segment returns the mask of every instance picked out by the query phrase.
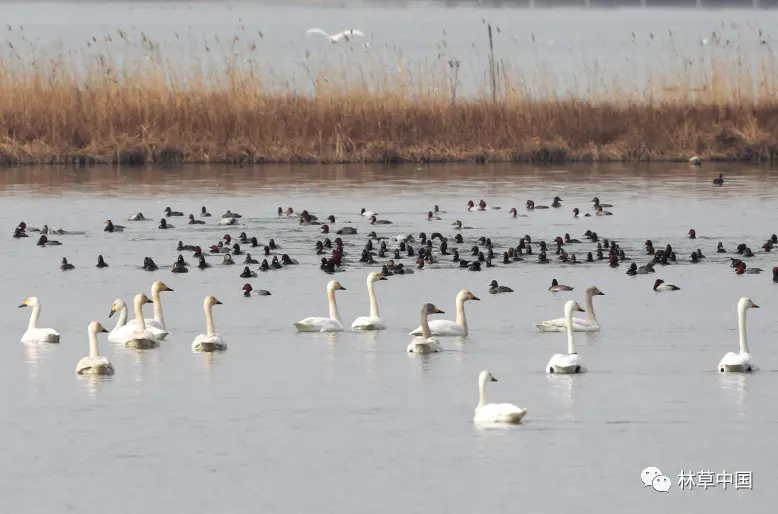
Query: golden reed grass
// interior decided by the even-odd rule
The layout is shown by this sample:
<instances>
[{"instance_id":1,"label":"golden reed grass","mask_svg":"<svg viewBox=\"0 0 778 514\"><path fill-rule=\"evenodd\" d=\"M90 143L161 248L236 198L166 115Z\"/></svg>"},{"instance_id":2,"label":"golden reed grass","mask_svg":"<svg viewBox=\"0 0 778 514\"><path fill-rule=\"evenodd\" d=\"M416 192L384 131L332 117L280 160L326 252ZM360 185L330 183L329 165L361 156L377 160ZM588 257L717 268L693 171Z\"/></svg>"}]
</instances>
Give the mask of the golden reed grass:
<instances>
[{"instance_id":1,"label":"golden reed grass","mask_svg":"<svg viewBox=\"0 0 778 514\"><path fill-rule=\"evenodd\" d=\"M182 71L158 58L154 43L143 37L138 46L149 56L117 65L109 52L86 55L61 54L53 58L21 58L12 44L0 61L0 163L265 163L504 161L529 162L686 160L694 154L708 160L773 161L778 155L778 82L771 50L762 52L757 61L716 57L715 51L694 64L680 60L659 70L642 70L641 85L620 79L607 81L592 71L584 97L558 94L555 77L546 73L527 74L499 60L494 78L478 94L465 97L459 92L462 71L454 60L401 65L397 62L364 64L358 69L341 64L310 71L311 92L296 92L287 87L272 86L262 67L242 56L204 62L201 56L194 56L192 70ZM121 31L116 39L130 40Z\"/></svg>"}]
</instances>

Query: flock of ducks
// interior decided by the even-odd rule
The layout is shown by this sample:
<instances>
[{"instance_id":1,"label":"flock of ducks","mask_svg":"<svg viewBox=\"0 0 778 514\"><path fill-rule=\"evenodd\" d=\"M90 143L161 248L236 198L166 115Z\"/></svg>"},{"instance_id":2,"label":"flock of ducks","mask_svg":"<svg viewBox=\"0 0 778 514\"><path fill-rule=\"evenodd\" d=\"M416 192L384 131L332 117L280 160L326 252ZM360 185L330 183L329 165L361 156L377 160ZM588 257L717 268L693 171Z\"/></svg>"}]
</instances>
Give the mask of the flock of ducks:
<instances>
[{"instance_id":1,"label":"flock of ducks","mask_svg":"<svg viewBox=\"0 0 778 514\"><path fill-rule=\"evenodd\" d=\"M111 362L99 353L98 334L108 333L108 341L139 350L153 350L170 335L162 309L161 293L172 290L159 279L152 284L150 298L142 293L136 294L133 302L134 320L128 322L128 307L122 299L115 299L108 317L118 314L116 326L109 332L98 320L88 323L89 355L78 362L75 371L79 375L113 375L115 371ZM366 283L369 302L369 314L355 319L350 325L351 331L379 331L387 328L380 315L375 284L394 276L413 273L395 261L403 258L402 251L410 258L416 257L410 244L416 239L407 234L384 238L371 231L362 253L361 263L381 265L381 271L368 273ZM602 329L594 312L593 297L605 295L596 285L585 291L585 308L572 299L565 303L563 317L540 322L534 325L540 332L567 332L567 352L553 354L544 370L550 374L582 374L588 370L575 346L574 332L593 332ZM430 302L421 306L419 326L410 332L412 338L407 347L408 354L427 354L443 351L440 338L468 336L469 328L465 312L465 302L481 300L469 290L463 289L456 295L456 320L428 318L446 313ZM479 403L475 410L474 422L517 424L526 415L527 409L510 404L486 403L486 384L497 379L485 369L478 375ZM757 370L751 358L746 332L746 310L759 307L751 299L744 297L738 303L738 315L740 346L738 353L728 352L718 365L719 372L751 372ZM337 306L336 292L347 290L338 280L330 280L326 288L330 316L307 317L293 324L297 332L341 332L346 330ZM213 306L223 304L213 296L207 296L203 302L207 330L192 341L193 352L219 352L227 350L227 344L214 327ZM60 335L55 329L38 327L41 305L38 297L29 297L19 306L33 309L22 341L29 344L55 344L60 342ZM436 232L429 238L420 233L421 246L417 267L424 270L424 263L439 263L442 256L454 254L454 262L461 261L456 248L447 253L448 238ZM331 257L322 257L320 268L329 275L338 272L349 264L341 237L334 241L318 241L314 247L317 255L325 253L324 248L332 249ZM648 239L645 247L651 261L640 267L632 263L626 275L654 274L654 266L678 263L670 244L660 251L654 250L654 243ZM516 247L504 253L504 262L510 264L530 258L535 243L539 251L538 263L547 263L548 244L525 235ZM607 249L609 265L615 267L629 258L615 241L601 240L592 230L585 233L591 243L597 243L597 260L605 260L603 253ZM40 231L38 246L60 246L61 242L48 239L48 235L63 235L73 233L49 228L34 229L21 222L14 230L14 238L28 237L28 232ZM285 211L278 207L278 217L299 217L299 225L320 225L322 235L329 234L329 226L318 222L316 216L304 211L298 215L290 207ZM558 262L570 263L571 257L565 248L582 243L567 235L554 238ZM489 238L481 237L471 251L477 262L491 262L493 246ZM230 245L231 237L227 235L210 249L213 254L242 255L239 244ZM391 221L377 219L378 214L362 208L361 216L368 219L370 225L392 225ZM185 216L167 207L158 229L165 230L174 227L165 218ZM656 292L679 291L678 287L657 278L652 289ZM743 259L731 258L737 274L751 274L760 268L746 268ZM488 287L489 294L513 293L513 289L492 280ZM220 218L219 225L235 225L242 215L228 211ZM268 291L255 289L246 283L241 290L245 297L271 295ZM180 240L176 250L192 250L201 262L206 257L199 246L185 245ZM548 290L554 293L573 291L572 287L560 284L555 278ZM602 209L613 205L601 203L596 197L592 200L595 215L606 215ZM188 265L180 254L170 270L179 273ZM105 232L122 232L126 227L106 220ZM744 258L754 255L746 244L740 244L735 252ZM437 206L426 214L429 221L439 220L443 213ZM146 272L159 270L152 259L147 256L143 268ZM470 200L467 210L487 210L486 202L482 200L477 205ZM345 235L356 235L359 229L344 226L335 233ZM239 239L254 247L260 246L256 239L241 233ZM771 251L778 238L775 234L761 247L766 252ZM154 318L144 318L143 306L153 304ZM528 211L546 208L528 199L526 206ZM386 264L378 264L372 257L394 255ZM694 263L705 257L700 250L695 250L689 263ZM141 213L134 213L128 221L142 221L148 219ZM64 257L61 268L64 272L75 268ZM468 229L458 219L452 226L457 231ZM284 253L283 267L297 262ZM189 225L201 225L205 223L189 215ZM98 259L97 268L109 267L102 255ZM272 239L263 251L280 248ZM556 196L551 205L557 209L563 200ZM465 243L459 231L453 239L455 243ZM440 239L438 251L433 253L433 239ZM212 217L203 206L199 217ZM774 281L778 282L778 266L773 269ZM697 239L694 229L689 231L689 239ZM725 253L722 243L718 243L717 253ZM586 318L573 317L576 312L586 313ZM335 216L328 216L328 222L334 224ZM519 216L515 208L510 211L512 216ZM375 252L374 242L380 245L380 251ZM573 216L578 217L581 211L576 208ZM586 260L594 262L590 251Z\"/></svg>"}]
</instances>

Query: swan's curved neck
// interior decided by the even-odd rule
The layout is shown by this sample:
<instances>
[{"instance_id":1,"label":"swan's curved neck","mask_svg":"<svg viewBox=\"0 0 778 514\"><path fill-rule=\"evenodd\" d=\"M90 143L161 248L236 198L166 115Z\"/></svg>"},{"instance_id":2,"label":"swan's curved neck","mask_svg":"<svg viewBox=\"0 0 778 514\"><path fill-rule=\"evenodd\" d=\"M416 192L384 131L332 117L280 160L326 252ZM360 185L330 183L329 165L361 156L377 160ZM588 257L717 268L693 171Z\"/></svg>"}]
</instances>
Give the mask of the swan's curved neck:
<instances>
[{"instance_id":1,"label":"swan's curved neck","mask_svg":"<svg viewBox=\"0 0 778 514\"><path fill-rule=\"evenodd\" d=\"M596 316L593 305L593 295L591 291L587 291L585 299L585 303L586 307L588 321L597 324Z\"/></svg>"},{"instance_id":2,"label":"swan's curved neck","mask_svg":"<svg viewBox=\"0 0 778 514\"><path fill-rule=\"evenodd\" d=\"M468 327L464 307L465 300L464 297L458 297L457 300L457 306L456 304L457 312L456 323L464 328L464 336L468 335Z\"/></svg>"},{"instance_id":3,"label":"swan's curved neck","mask_svg":"<svg viewBox=\"0 0 778 514\"><path fill-rule=\"evenodd\" d=\"M99 355L97 332L91 329L89 331L89 336L90 352L89 356L92 358L98 357Z\"/></svg>"},{"instance_id":4,"label":"swan's curved neck","mask_svg":"<svg viewBox=\"0 0 778 514\"><path fill-rule=\"evenodd\" d=\"M428 322L428 314L425 308L421 314L420 322L422 331L422 338L427 339L431 338L431 333Z\"/></svg>"},{"instance_id":5,"label":"swan's curved neck","mask_svg":"<svg viewBox=\"0 0 778 514\"><path fill-rule=\"evenodd\" d=\"M370 317L375 318L380 318L380 315L377 300L375 295L374 286L374 281L368 281L367 286L369 296L370 306Z\"/></svg>"},{"instance_id":6,"label":"swan's curved neck","mask_svg":"<svg viewBox=\"0 0 778 514\"><path fill-rule=\"evenodd\" d=\"M205 305L204 309L206 320L206 328L207 336L211 336L215 334L215 330L212 309L212 305Z\"/></svg>"},{"instance_id":7,"label":"swan's curved neck","mask_svg":"<svg viewBox=\"0 0 778 514\"><path fill-rule=\"evenodd\" d=\"M37 324L39 317L41 308L40 304L33 306L31 315L28 326L28 330L37 328Z\"/></svg>"},{"instance_id":8,"label":"swan's curved neck","mask_svg":"<svg viewBox=\"0 0 778 514\"><path fill-rule=\"evenodd\" d=\"M128 313L126 305L122 305L121 309L120 307L118 318L114 330L116 330L122 327L127 323Z\"/></svg>"},{"instance_id":9,"label":"swan's curved neck","mask_svg":"<svg viewBox=\"0 0 778 514\"><path fill-rule=\"evenodd\" d=\"M749 349L747 340L746 323L746 309L741 307L738 311L739 340L740 344L740 354L749 353Z\"/></svg>"},{"instance_id":10,"label":"swan's curved neck","mask_svg":"<svg viewBox=\"0 0 778 514\"><path fill-rule=\"evenodd\" d=\"M342 324L342 323L336 303L335 292L334 290L328 290L328 299L330 315L330 318Z\"/></svg>"},{"instance_id":11,"label":"swan's curved neck","mask_svg":"<svg viewBox=\"0 0 778 514\"><path fill-rule=\"evenodd\" d=\"M478 408L483 407L486 403L486 396L485 392L486 386L486 381L484 380L480 380L479 383L479 399Z\"/></svg>"},{"instance_id":12,"label":"swan's curved neck","mask_svg":"<svg viewBox=\"0 0 778 514\"><path fill-rule=\"evenodd\" d=\"M137 330L142 331L146 331L146 326L145 321L143 315L142 307L143 303L140 301L135 301L134 306L135 309L136 323Z\"/></svg>"},{"instance_id":13,"label":"swan's curved neck","mask_svg":"<svg viewBox=\"0 0 778 514\"><path fill-rule=\"evenodd\" d=\"M576 353L574 343L574 333L572 321L573 317L572 315L572 311L565 312L567 330L568 340L568 354L573 355Z\"/></svg>"},{"instance_id":14,"label":"swan's curved neck","mask_svg":"<svg viewBox=\"0 0 778 514\"><path fill-rule=\"evenodd\" d=\"M166 329L166 326L163 313L160 296L160 291L155 288L152 292L152 298L154 307L154 318L156 322Z\"/></svg>"}]
</instances>

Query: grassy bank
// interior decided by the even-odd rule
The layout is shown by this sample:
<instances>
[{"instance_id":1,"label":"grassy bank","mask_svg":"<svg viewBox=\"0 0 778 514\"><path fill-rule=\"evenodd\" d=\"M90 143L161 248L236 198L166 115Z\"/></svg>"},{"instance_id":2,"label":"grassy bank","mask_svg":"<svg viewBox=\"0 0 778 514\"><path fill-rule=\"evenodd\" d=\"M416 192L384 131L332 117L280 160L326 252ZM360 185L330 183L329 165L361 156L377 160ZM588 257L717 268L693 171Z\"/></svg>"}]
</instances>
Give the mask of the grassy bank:
<instances>
[{"instance_id":1,"label":"grassy bank","mask_svg":"<svg viewBox=\"0 0 778 514\"><path fill-rule=\"evenodd\" d=\"M756 66L713 58L697 63L678 62L661 70L642 70L646 78L640 88L628 80L607 80L590 76L586 98L574 98L544 85L554 80L513 69L504 61L494 62L494 77L487 62L482 94L464 99L458 92L460 70L455 61L412 64L382 63L359 70L334 67L310 72L313 93L298 93L287 88L271 86L260 68L237 59L198 65L197 71L174 71L162 59L152 58L117 65L107 54L89 58L61 56L32 63L13 52L0 59L0 163L150 163L154 162L267 163L501 161L529 162L686 160L694 154L708 160L772 161L778 159L778 76L770 55Z\"/></svg>"}]
</instances>

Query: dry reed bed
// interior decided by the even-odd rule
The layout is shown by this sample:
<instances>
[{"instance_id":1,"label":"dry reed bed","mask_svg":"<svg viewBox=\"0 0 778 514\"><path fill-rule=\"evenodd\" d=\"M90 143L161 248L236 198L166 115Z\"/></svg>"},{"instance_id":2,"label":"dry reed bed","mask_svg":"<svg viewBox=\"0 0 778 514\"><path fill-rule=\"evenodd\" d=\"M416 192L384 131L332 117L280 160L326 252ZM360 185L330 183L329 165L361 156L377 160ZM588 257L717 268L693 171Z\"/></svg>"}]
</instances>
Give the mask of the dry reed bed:
<instances>
[{"instance_id":1,"label":"dry reed bed","mask_svg":"<svg viewBox=\"0 0 778 514\"><path fill-rule=\"evenodd\" d=\"M700 63L678 63L660 70L647 70L644 86L592 78L585 99L559 95L548 83L549 76L533 79L503 62L497 63L495 76L478 96L465 98L459 94L459 69L453 60L425 71L419 63L412 74L394 65L357 72L336 68L311 73L312 93L301 93L267 85L259 69L242 65L237 60L214 63L183 74L156 58L118 65L104 55L89 59L61 56L32 65L15 54L0 59L0 163L273 163L501 161L617 161L686 160L693 154L709 160L772 161L778 157L778 83L772 59L762 59L757 66L713 59Z\"/></svg>"}]
</instances>

